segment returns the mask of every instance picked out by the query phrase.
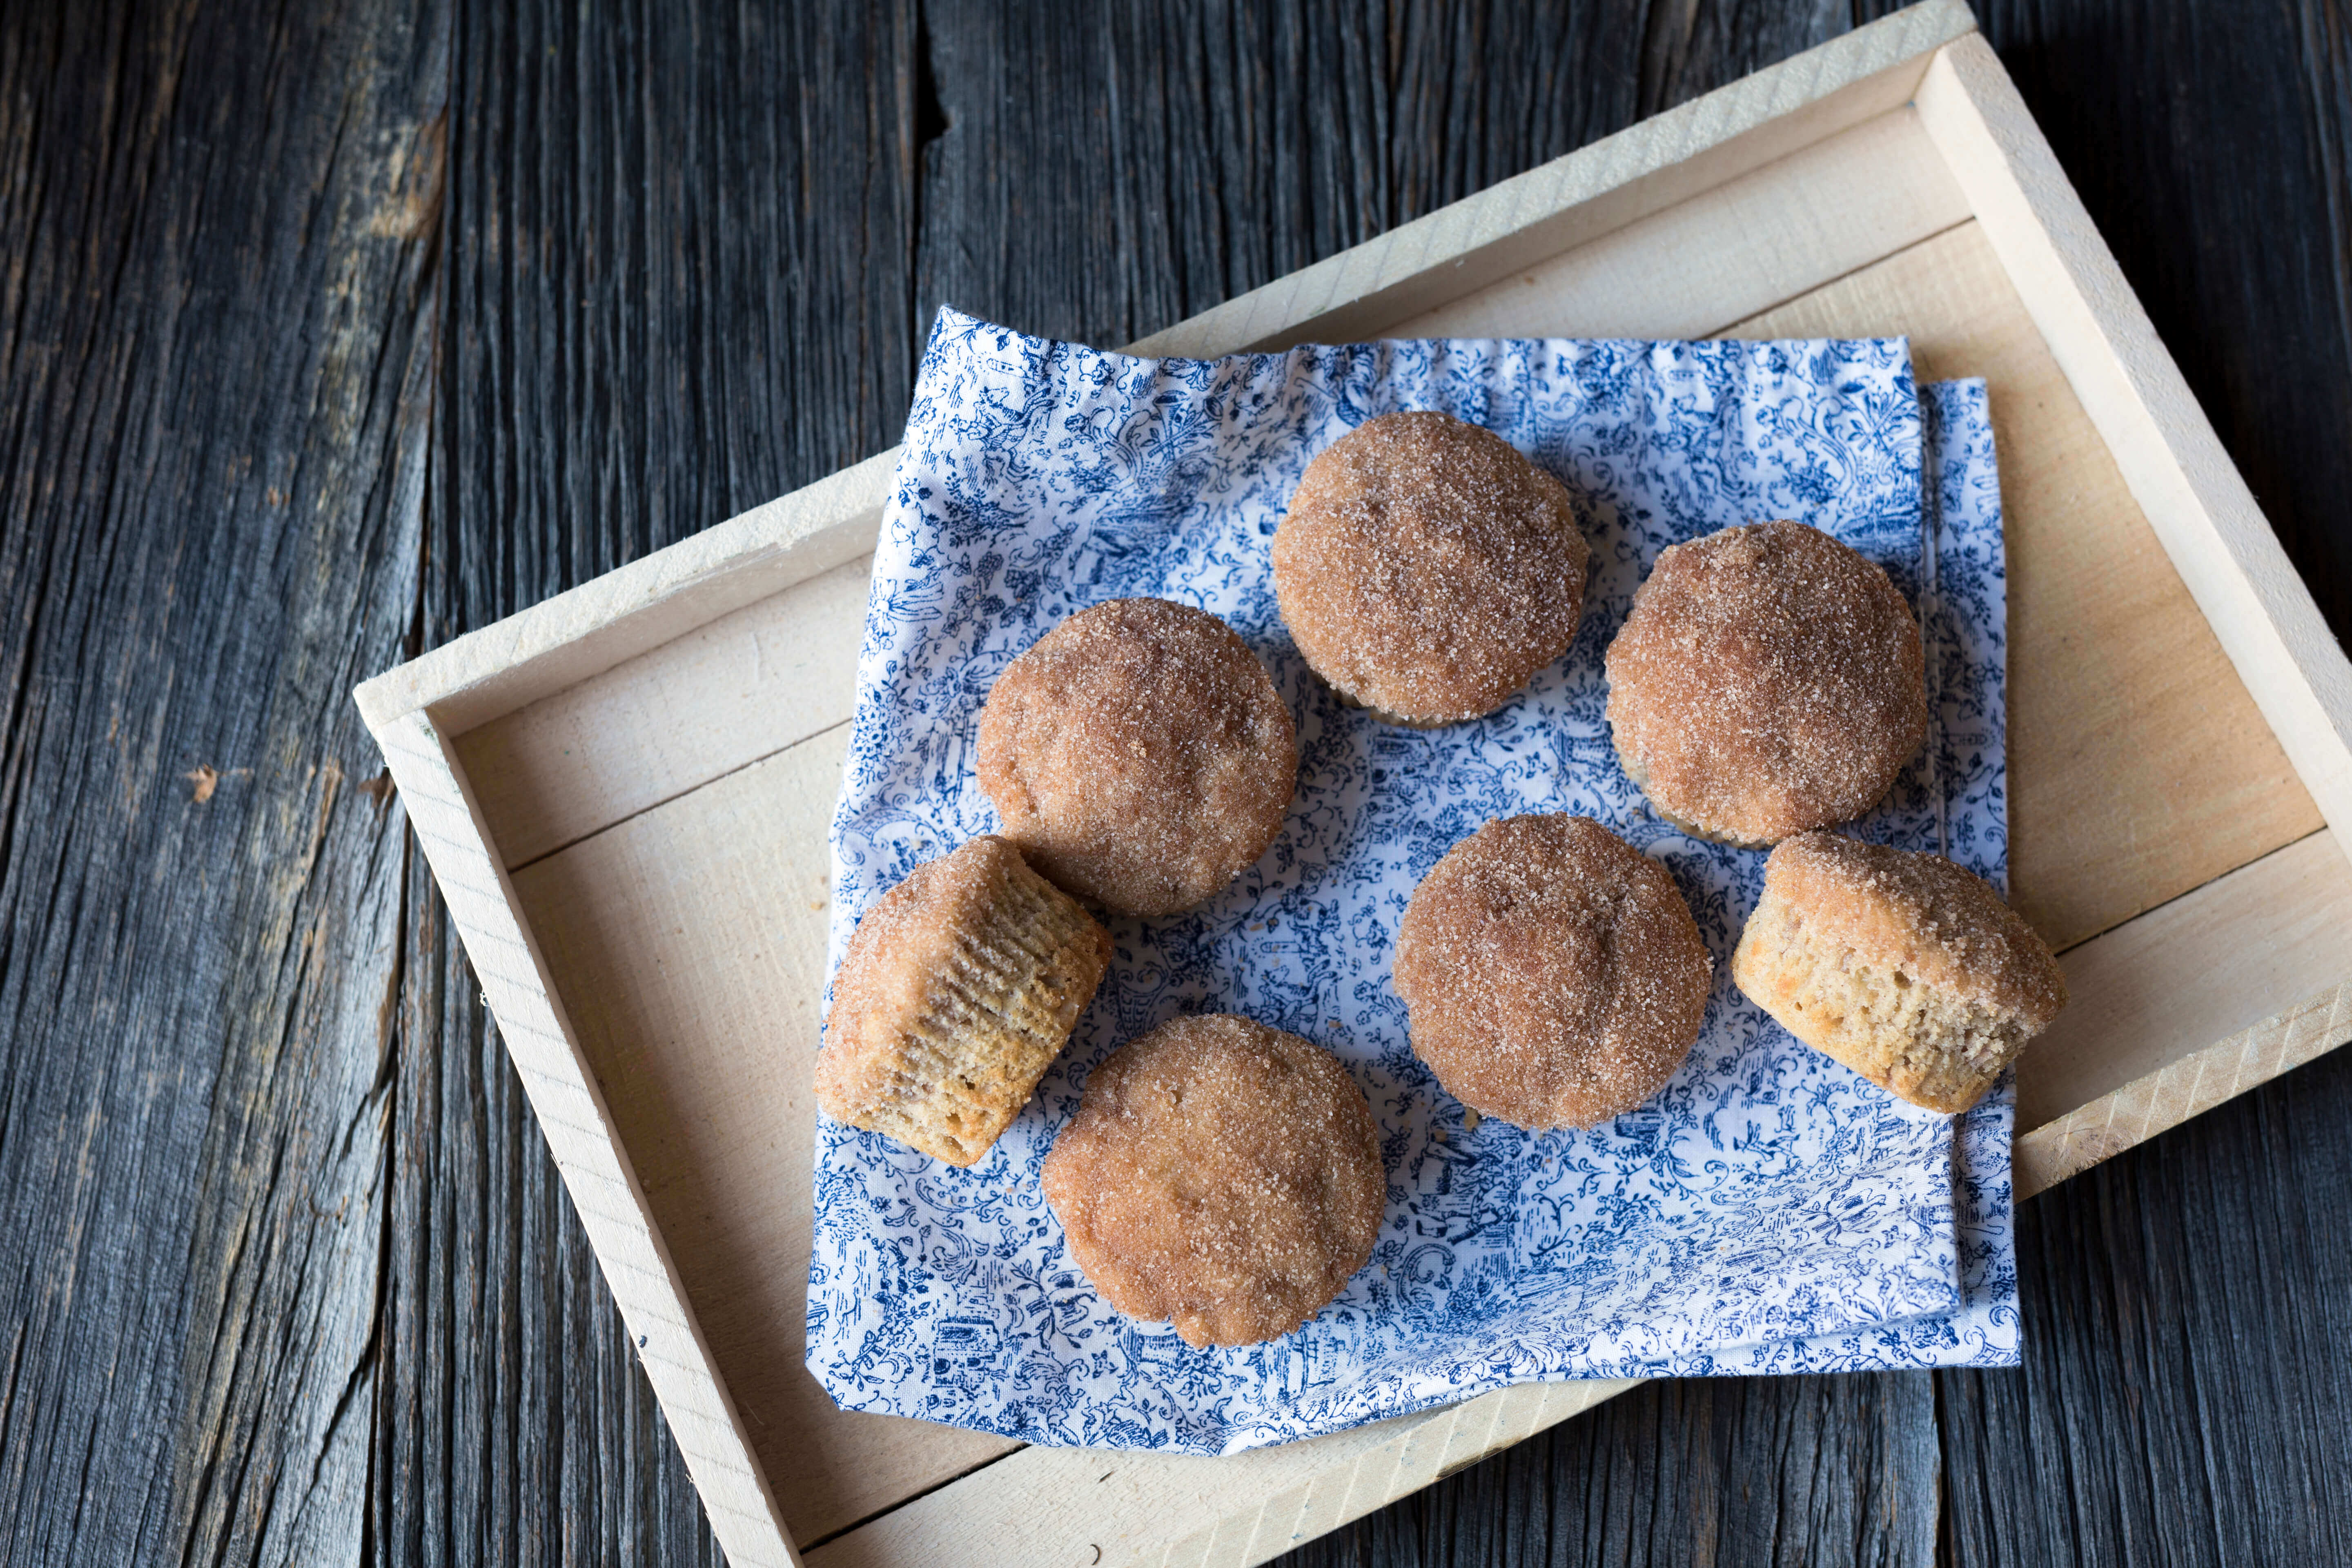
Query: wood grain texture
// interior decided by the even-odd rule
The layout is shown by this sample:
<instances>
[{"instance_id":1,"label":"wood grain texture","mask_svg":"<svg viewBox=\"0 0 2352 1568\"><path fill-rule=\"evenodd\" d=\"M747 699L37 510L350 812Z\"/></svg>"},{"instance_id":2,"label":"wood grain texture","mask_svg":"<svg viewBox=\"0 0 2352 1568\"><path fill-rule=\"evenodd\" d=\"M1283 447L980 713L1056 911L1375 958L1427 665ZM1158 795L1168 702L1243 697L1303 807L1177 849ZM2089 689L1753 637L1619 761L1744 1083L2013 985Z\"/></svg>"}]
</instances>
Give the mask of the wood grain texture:
<instances>
[{"instance_id":1,"label":"wood grain texture","mask_svg":"<svg viewBox=\"0 0 2352 1568\"><path fill-rule=\"evenodd\" d=\"M1931 1373L1804 1378L1684 1380L1648 1383L1438 1485L1277 1560L1288 1568L1336 1568L1370 1563L1859 1563L1897 1568L1937 1563L1940 1517L1936 1387Z\"/></svg>"},{"instance_id":2,"label":"wood grain texture","mask_svg":"<svg viewBox=\"0 0 2352 1568\"><path fill-rule=\"evenodd\" d=\"M478 791L504 865L514 869L846 721L854 697L858 627L863 622L871 557L865 556L709 623L690 633L456 739L461 763Z\"/></svg>"},{"instance_id":3,"label":"wood grain texture","mask_svg":"<svg viewBox=\"0 0 2352 1568\"><path fill-rule=\"evenodd\" d=\"M343 694L352 681L403 651L415 594L434 335L446 19L428 8L357 4L264 16L231 6L123 8L21 4L0 16L0 1561L355 1563L363 1547L388 1140L389 1081L407 878L404 830L378 788L373 748Z\"/></svg>"},{"instance_id":4,"label":"wood grain texture","mask_svg":"<svg viewBox=\"0 0 2352 1568\"><path fill-rule=\"evenodd\" d=\"M1937 1380L1946 1499L1945 1553L1952 1563L2341 1563L2352 1551L2352 1518L2339 1487L2352 1373L2338 1347L2352 1304L2352 1256L2342 1210L2352 1177L2342 1119L2352 1100L2352 1056L2339 1051L2037 1197L2021 1210L2019 1237L2026 1334L2021 1372L1948 1373Z\"/></svg>"},{"instance_id":5,"label":"wood grain texture","mask_svg":"<svg viewBox=\"0 0 2352 1568\"><path fill-rule=\"evenodd\" d=\"M2352 866L2331 832L2319 832L2211 881L2147 914L2060 954L2071 994L2067 1009L2020 1065L2017 1126L2034 1138L2046 1138L2051 1123L2168 1068L2352 978ZM2296 1048L2309 1049L2316 1039L2306 1035ZM2085 1157L2062 1174L2095 1162ZM2128 1145L2108 1140L2106 1152Z\"/></svg>"},{"instance_id":6,"label":"wood grain texture","mask_svg":"<svg viewBox=\"0 0 2352 1568\"><path fill-rule=\"evenodd\" d=\"M901 7L483 6L461 7L452 47L446 239L426 579L416 610L426 643L439 644L854 461L893 439L913 369L908 310L912 16ZM397 1215L381 1310L389 1392L377 1419L374 1540L398 1563L718 1562L718 1548L467 964L437 911L415 924L406 982L422 1036L402 1057L392 1195Z\"/></svg>"},{"instance_id":7,"label":"wood grain texture","mask_svg":"<svg viewBox=\"0 0 2352 1568\"><path fill-rule=\"evenodd\" d=\"M1969 195L1979 229L2024 301L2041 335L2179 577L2314 803L2338 831L2352 837L2352 667L2125 280L1992 49L1980 36L1963 38L1937 56L1922 80L1915 107L1946 152L1955 179Z\"/></svg>"},{"instance_id":8,"label":"wood grain texture","mask_svg":"<svg viewBox=\"0 0 2352 1568\"><path fill-rule=\"evenodd\" d=\"M655 1218L796 1541L818 1541L1016 1447L1002 1438L837 1411L803 1363L811 1211L804 1196L814 1158L814 1077L829 896L824 837L849 738L846 723L530 866L514 883L625 1145L633 1153ZM699 849L717 837L739 847L718 875Z\"/></svg>"},{"instance_id":9,"label":"wood grain texture","mask_svg":"<svg viewBox=\"0 0 2352 1568\"><path fill-rule=\"evenodd\" d=\"M940 300L1100 342L1128 341L1866 19L1836 4L1603 0L1534 7L1198 4L1082 13L854 5L400 6L38 5L0 7L0 1561L716 1562L716 1548L501 1044L342 695L352 680L888 445L924 324ZM2329 1464L2351 1444L2350 1061L2339 1052L2045 1194L2022 1211L2028 1364L2022 1373L1645 1386L1301 1550L1298 1563L2126 1561L2342 1560L2352 1521ZM2336 631L2352 627L2352 34L2335 1L1987 0L1985 28Z\"/></svg>"},{"instance_id":10,"label":"wood grain texture","mask_svg":"<svg viewBox=\"0 0 2352 1568\"><path fill-rule=\"evenodd\" d=\"M969 1568L1022 1568L1037 1562L1084 1562L1161 1568L1217 1568L1261 1563L1622 1393L1631 1383L1596 1382L1514 1385L1450 1406L1237 1456L1210 1458L1026 1447L815 1547L811 1568L891 1568L906 1563L952 1562Z\"/></svg>"},{"instance_id":11,"label":"wood grain texture","mask_svg":"<svg viewBox=\"0 0 2352 1568\"><path fill-rule=\"evenodd\" d=\"M733 595L736 578L785 575L812 545L774 550L780 531L760 527L765 513L793 510L852 533L855 513L877 510L888 481L887 453L469 636L367 683L358 698L376 723L428 702L475 781L506 865L519 867L849 718L866 567L857 562L820 574L593 675L578 676L597 649L633 631L643 604L698 578ZM1871 327L1932 305L1945 358L1979 359L1961 300L2002 285L1988 259L1964 269L1910 267L1894 285L1856 293L1843 281L1873 261L1966 223L1967 210L1916 116L1899 107L1709 190L1705 200L1664 210L1389 330L1408 333L1695 336L1725 330L1759 308L1826 291L1832 303L1808 328L1833 331L1846 316ZM2201 636L2193 605L2178 592L2130 624L2139 640ZM492 696L556 664L575 672L571 684L486 721ZM2210 826L2243 814L2220 769L2196 801ZM2127 910L2169 895L2178 879L2149 888L2125 874L2105 906ZM2210 847L2209 856L2270 843L2275 826L2257 816ZM1214 310L1171 330L1204 353L1238 346L1210 336L1223 317ZM2137 533L2126 496L2112 520L2170 584L2162 557ZM1990 332L1994 352L2011 351L2025 321L2013 308ZM2157 717L2197 741L2204 716L2173 710ZM1517 195L1481 193L1474 205L1517 211ZM2113 773L2113 753L2086 749L2084 763ZM1551 165L1553 184L1591 184L1586 174ZM2235 758L2242 724L2215 750ZM2244 702L2215 709L2259 723ZM2149 606L2118 605L2119 620ZM1487 226L1456 213L1458 227ZM1664 270L1672 287L1646 285Z\"/></svg>"}]
</instances>

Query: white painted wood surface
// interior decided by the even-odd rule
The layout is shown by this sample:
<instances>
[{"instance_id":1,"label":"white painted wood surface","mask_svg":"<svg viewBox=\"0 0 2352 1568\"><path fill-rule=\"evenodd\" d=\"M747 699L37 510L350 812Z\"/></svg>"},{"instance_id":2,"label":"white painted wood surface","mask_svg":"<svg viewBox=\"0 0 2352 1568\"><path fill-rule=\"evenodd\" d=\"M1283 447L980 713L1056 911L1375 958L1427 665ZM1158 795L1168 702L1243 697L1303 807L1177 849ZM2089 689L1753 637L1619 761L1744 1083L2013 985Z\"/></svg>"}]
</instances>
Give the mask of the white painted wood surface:
<instances>
[{"instance_id":1,"label":"white painted wood surface","mask_svg":"<svg viewBox=\"0 0 2352 1568\"><path fill-rule=\"evenodd\" d=\"M1107 1562L1255 1563L1615 1393L1604 1383L1507 1389L1455 1408L1226 1461L1020 1449L978 1435L833 1412L800 1365L811 1122L805 1096L823 959L822 835L843 743L857 593L895 454L885 454L371 680L358 693L646 1365L730 1562L792 1563L787 1522L830 1563ZM2034 395L2076 403L2105 447L2064 459L2120 473L2137 500L2114 526L2154 526L2241 675L2340 834L2346 790L2343 663L2203 422L1958 0L1932 0L1147 340L1147 352L1196 353L1398 330L1701 333L1748 321L1794 331L1949 293L1961 350L1984 352L1969 310L2024 309L2033 330L2000 329L2061 367ZM2257 825L2221 879L2117 927L2067 955L2086 1002L2029 1095L2040 1116L2018 1142L2021 1184L2053 1181L2341 1041L2352 1026L2332 924L2352 879L2292 776L2237 775ZM1989 242L2006 275L2004 308L1951 257ZM2057 463L2039 420L2002 432L2005 461ZM2143 659L2113 667L2126 718L2161 680ZM2232 763L2261 746L2230 721L2214 731ZM2139 869L2136 910L2183 890ZM2263 965L2191 962L2263 946ZM2247 700L2225 668L2215 707Z\"/></svg>"}]
</instances>

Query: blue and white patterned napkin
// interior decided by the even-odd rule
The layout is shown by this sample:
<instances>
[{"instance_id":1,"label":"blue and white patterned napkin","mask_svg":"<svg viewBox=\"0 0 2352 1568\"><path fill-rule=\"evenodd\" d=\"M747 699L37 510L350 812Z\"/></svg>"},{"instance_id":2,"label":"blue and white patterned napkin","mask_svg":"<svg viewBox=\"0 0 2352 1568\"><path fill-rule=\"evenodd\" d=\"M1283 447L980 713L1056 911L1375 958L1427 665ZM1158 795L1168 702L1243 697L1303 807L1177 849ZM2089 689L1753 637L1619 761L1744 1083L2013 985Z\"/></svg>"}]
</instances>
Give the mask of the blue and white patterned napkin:
<instances>
[{"instance_id":1,"label":"blue and white patterned napkin","mask_svg":"<svg viewBox=\"0 0 2352 1568\"><path fill-rule=\"evenodd\" d=\"M928 345L873 573L849 760L834 830L833 963L864 910L917 864L999 824L971 770L979 712L995 676L1038 636L1087 604L1150 593L1222 615L1264 658L1299 725L1298 796L1275 848L1207 907L1169 921L1111 920L1112 966L1066 1052L988 1158L961 1172L863 1131L820 1123L808 1325L808 1363L842 1406L951 1422L1034 1442L1223 1453L1320 1434L1529 1379L2014 1361L2007 1094L1958 1121L1910 1107L1791 1039L1730 984L1727 961L1761 884L1762 855L1689 839L1650 813L1609 746L1601 656L1660 549L1737 521L1790 517L1822 527L1883 563L1927 611L1934 729L1920 760L1862 833L1950 854L1998 880L2005 867L2000 519L1981 385L1915 391L1902 340L1678 343L1549 341L1379 342L1202 362L1137 360L1021 335L948 310ZM1097 1061L1171 1016L1233 1010L1320 1041L1347 1061L1379 1120L1391 1201L1371 1263L1304 1330L1267 1345L1206 1351L1111 1312L1079 1274L1037 1185L1037 1169ZM1543 809L1594 816L1674 871L1717 960L1715 996L1691 1059L1651 1104L1594 1131L1535 1134L1466 1115L1412 1056L1389 968L1396 922L1419 877L1486 818ZM1266 545L1307 459L1371 415L1435 407L1496 430L1561 479L1580 503L1596 571L1572 650L1495 716L1436 731L1391 729L1337 701L1303 665L1276 612Z\"/></svg>"}]
</instances>

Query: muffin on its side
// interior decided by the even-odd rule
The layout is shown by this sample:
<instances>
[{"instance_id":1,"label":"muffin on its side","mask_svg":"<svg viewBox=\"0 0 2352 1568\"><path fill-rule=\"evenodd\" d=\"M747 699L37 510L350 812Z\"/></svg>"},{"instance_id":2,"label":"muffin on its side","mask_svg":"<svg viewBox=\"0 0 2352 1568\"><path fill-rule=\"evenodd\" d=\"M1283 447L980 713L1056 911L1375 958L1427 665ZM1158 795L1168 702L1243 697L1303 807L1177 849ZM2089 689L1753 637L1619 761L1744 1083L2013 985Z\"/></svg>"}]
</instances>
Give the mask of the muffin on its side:
<instances>
[{"instance_id":1,"label":"muffin on its side","mask_svg":"<svg viewBox=\"0 0 2352 1568\"><path fill-rule=\"evenodd\" d=\"M836 1120L884 1134L951 1164L968 1167L986 1154L1064 1045L1099 983L1111 953L1108 935L1076 901L1034 873L1006 839L986 835L918 868L865 913L835 978L814 1080L819 1106Z\"/></svg>"},{"instance_id":2,"label":"muffin on its side","mask_svg":"<svg viewBox=\"0 0 2352 1568\"><path fill-rule=\"evenodd\" d=\"M1474 719L1493 711L1570 647L1581 612L1590 552L1565 487L1496 435L1440 412L1412 412L1375 416L1323 449L1309 464L1273 538L1272 563L1280 613L1306 660L1339 695L1391 722L1425 728Z\"/></svg>"},{"instance_id":3,"label":"muffin on its side","mask_svg":"<svg viewBox=\"0 0 2352 1568\"><path fill-rule=\"evenodd\" d=\"M2066 981L2044 942L1985 881L1941 857L1814 833L1787 838L1767 860L1765 894L1743 931L1732 966L1739 989L1799 1038L1906 1100L1945 1113L1968 1110L2067 1004Z\"/></svg>"},{"instance_id":4,"label":"muffin on its side","mask_svg":"<svg viewBox=\"0 0 2352 1568\"><path fill-rule=\"evenodd\" d=\"M1386 1202L1386 1178L1372 1116L1362 1091L1336 1057L1307 1040L1234 1015L1179 1017L1121 1047L1089 1075L1078 1113L1059 1135L1043 1168L1042 1184L1080 1269L1116 1310L1140 1321L1171 1321L1184 1342L1196 1347L1250 1344L1286 1335L1329 1303L1369 1259Z\"/></svg>"},{"instance_id":5,"label":"muffin on its side","mask_svg":"<svg viewBox=\"0 0 2352 1568\"><path fill-rule=\"evenodd\" d=\"M1529 1130L1592 1126L1640 1105L1661 1089L1684 1061L1700 1031L1712 984L1712 963L1683 895L1667 870L1591 819L1561 815L1530 815L1490 821L1447 853L1415 889L1399 928L1393 984L1408 1005L1410 1044L1449 1093L1477 1110Z\"/></svg>"},{"instance_id":6,"label":"muffin on its side","mask_svg":"<svg viewBox=\"0 0 2352 1568\"><path fill-rule=\"evenodd\" d=\"M1239 636L1215 616L1171 600L1133 598L1098 604L1068 617L1024 652L994 682L981 716L977 764L979 781L1003 819L1004 832L1039 872L1070 893L1126 913L1160 917L1189 909L1218 892L1265 853L1279 832L1293 795L1298 762L1294 723L1262 664Z\"/></svg>"},{"instance_id":7,"label":"muffin on its side","mask_svg":"<svg viewBox=\"0 0 2352 1568\"><path fill-rule=\"evenodd\" d=\"M1773 521L1727 529L1663 551L1606 654L1608 721L1622 764L1661 816L1696 836L1748 847L1765 847L1790 835L1853 820L1879 802L1925 740L1927 719L1922 637L1909 606L1881 567L1830 536L1799 522Z\"/></svg>"}]
</instances>

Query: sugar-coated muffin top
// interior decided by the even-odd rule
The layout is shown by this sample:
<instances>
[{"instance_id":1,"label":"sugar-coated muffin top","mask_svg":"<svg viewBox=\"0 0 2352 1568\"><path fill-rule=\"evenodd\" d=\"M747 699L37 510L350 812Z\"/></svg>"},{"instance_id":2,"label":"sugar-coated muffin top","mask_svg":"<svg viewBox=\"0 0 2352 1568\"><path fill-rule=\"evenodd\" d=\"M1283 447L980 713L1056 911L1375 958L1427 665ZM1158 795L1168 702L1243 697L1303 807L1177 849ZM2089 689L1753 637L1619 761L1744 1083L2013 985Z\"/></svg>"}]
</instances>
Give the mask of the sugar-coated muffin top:
<instances>
[{"instance_id":1,"label":"sugar-coated muffin top","mask_svg":"<svg viewBox=\"0 0 2352 1568\"><path fill-rule=\"evenodd\" d=\"M1250 1344L1288 1334L1331 1301L1369 1258L1385 1206L1387 1184L1373 1120L1362 1091L1336 1057L1307 1040L1234 1015L1178 1017L1120 1048L1089 1074L1078 1113L1059 1135L1043 1168L1042 1184L1081 1269L1117 1310L1141 1321L1170 1321L1192 1346Z\"/></svg>"},{"instance_id":2,"label":"sugar-coated muffin top","mask_svg":"<svg viewBox=\"0 0 2352 1568\"><path fill-rule=\"evenodd\" d=\"M1627 770L1663 816L1707 837L1754 847L1858 817L1881 799L1925 738L1927 716L1922 640L1911 610L1883 569L1829 535L1797 522L1773 521L1727 529L1663 551L1606 657L1612 736Z\"/></svg>"},{"instance_id":3,"label":"sugar-coated muffin top","mask_svg":"<svg viewBox=\"0 0 2352 1568\"><path fill-rule=\"evenodd\" d=\"M1263 855L1279 832L1295 788L1298 759L1294 723L1259 659L1223 620L1192 606L1153 597L1097 604L1066 619L1014 660L990 691L980 723L977 776L1003 820L1003 831L1039 872L1072 894L1129 913L1158 917L1191 908L1217 892Z\"/></svg>"},{"instance_id":4,"label":"sugar-coated muffin top","mask_svg":"<svg viewBox=\"0 0 2352 1568\"><path fill-rule=\"evenodd\" d=\"M1418 725L1459 721L1491 712L1570 647L1580 616L1590 553L1566 489L1497 436L1439 412L1377 416L1327 447L1311 461L1275 535L1272 554L1276 590L1285 622L1308 663L1342 695L1393 719Z\"/></svg>"},{"instance_id":5,"label":"sugar-coated muffin top","mask_svg":"<svg viewBox=\"0 0 2352 1568\"><path fill-rule=\"evenodd\" d=\"M1408 1005L1411 1045L1449 1093L1482 1112L1528 1129L1593 1125L1641 1105L1666 1083L1697 1038L1712 984L1711 958L1670 872L1591 819L1552 813L1492 820L1447 853L1416 888L1399 928L1393 984Z\"/></svg>"}]
</instances>

